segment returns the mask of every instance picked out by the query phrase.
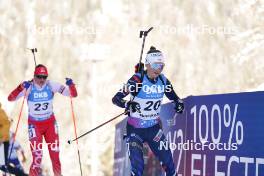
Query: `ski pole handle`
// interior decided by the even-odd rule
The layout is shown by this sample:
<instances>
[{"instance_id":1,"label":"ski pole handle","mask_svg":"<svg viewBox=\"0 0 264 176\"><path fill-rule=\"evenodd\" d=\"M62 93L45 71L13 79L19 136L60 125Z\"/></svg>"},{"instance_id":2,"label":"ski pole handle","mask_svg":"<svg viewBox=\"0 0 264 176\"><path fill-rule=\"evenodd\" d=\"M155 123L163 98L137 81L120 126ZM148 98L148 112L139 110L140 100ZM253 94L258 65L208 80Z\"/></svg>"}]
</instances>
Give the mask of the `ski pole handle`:
<instances>
[{"instance_id":1,"label":"ski pole handle","mask_svg":"<svg viewBox=\"0 0 264 176\"><path fill-rule=\"evenodd\" d=\"M152 27L151 27L147 30L149 31L146 31L147 34L146 35L154 28Z\"/></svg>"}]
</instances>

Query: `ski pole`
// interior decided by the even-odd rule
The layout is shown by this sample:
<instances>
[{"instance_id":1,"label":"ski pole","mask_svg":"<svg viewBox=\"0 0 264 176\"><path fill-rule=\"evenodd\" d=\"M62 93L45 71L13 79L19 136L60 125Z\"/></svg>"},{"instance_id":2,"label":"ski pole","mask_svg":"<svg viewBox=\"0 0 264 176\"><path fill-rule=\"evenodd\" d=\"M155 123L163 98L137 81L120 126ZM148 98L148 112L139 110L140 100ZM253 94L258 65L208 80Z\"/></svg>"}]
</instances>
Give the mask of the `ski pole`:
<instances>
[{"instance_id":1,"label":"ski pole","mask_svg":"<svg viewBox=\"0 0 264 176\"><path fill-rule=\"evenodd\" d=\"M118 115L107 121L92 129L78 137L74 138L76 139L68 140L69 145L70 144L75 141L85 136L99 128L105 125L121 116L127 113L127 111L124 112Z\"/></svg>"},{"instance_id":2,"label":"ski pole","mask_svg":"<svg viewBox=\"0 0 264 176\"><path fill-rule=\"evenodd\" d=\"M8 158L8 163L10 160L11 154L14 146L15 138L16 140L16 135L18 131L18 129L20 122L22 114L24 104L27 92L27 90L26 88L25 94L23 98L22 104L20 110L17 124L16 125L15 134L14 132L13 140L10 151Z\"/></svg>"},{"instance_id":3,"label":"ski pole","mask_svg":"<svg viewBox=\"0 0 264 176\"><path fill-rule=\"evenodd\" d=\"M33 55L35 66L36 68L37 62L36 64L35 52L37 52L37 48L31 48L33 49L30 48L26 48L30 50L31 50L31 51Z\"/></svg>"},{"instance_id":4,"label":"ski pole","mask_svg":"<svg viewBox=\"0 0 264 176\"><path fill-rule=\"evenodd\" d=\"M76 118L75 117L73 105L72 96L70 95L71 108L72 120L73 118L74 128L75 138L77 138L76 122ZM79 148L78 144L78 140L76 139L77 150L78 154L79 164L80 168L81 176L83 175L82 170L82 166L81 161Z\"/></svg>"},{"instance_id":5,"label":"ski pole","mask_svg":"<svg viewBox=\"0 0 264 176\"><path fill-rule=\"evenodd\" d=\"M141 71L142 63L141 65L142 61L142 57L145 43L145 40L148 34L153 28L154 27L150 27L147 31L140 31L140 36L138 37L142 38L143 36L143 40L141 50L139 62L139 69L138 67L139 71Z\"/></svg>"},{"instance_id":6,"label":"ski pole","mask_svg":"<svg viewBox=\"0 0 264 176\"><path fill-rule=\"evenodd\" d=\"M14 145L14 144L18 130L18 129L20 122L21 118L24 105L25 99L27 95L27 90L26 88L25 94L23 98L22 104L20 110L17 124L16 125L15 133L14 134L13 139L13 143L12 141L10 152L8 158L8 163L9 163L11 155ZM35 66L36 68L36 63L35 52L37 52L37 48L32 48L34 49L26 48L32 51L31 52L33 53L33 55Z\"/></svg>"}]
</instances>

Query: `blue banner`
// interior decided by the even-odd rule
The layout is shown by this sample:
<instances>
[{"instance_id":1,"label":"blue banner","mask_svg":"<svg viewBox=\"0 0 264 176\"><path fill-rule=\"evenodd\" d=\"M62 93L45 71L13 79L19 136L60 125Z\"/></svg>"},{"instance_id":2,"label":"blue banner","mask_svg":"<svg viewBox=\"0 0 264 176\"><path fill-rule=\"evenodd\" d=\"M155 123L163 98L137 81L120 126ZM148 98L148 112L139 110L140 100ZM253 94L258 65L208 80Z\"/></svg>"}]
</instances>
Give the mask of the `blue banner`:
<instances>
[{"instance_id":1,"label":"blue banner","mask_svg":"<svg viewBox=\"0 0 264 176\"><path fill-rule=\"evenodd\" d=\"M161 116L164 132L169 142L169 145L161 144L161 147L170 147L179 176L243 176L264 176L264 127L264 92L253 92L251 93L225 94L202 96L192 96L188 97L184 100L186 108L184 114L176 114L173 108L173 104L169 103L162 106L161 112ZM146 170L151 169L146 166ZM159 168L156 172L160 173Z\"/></svg>"}]
</instances>

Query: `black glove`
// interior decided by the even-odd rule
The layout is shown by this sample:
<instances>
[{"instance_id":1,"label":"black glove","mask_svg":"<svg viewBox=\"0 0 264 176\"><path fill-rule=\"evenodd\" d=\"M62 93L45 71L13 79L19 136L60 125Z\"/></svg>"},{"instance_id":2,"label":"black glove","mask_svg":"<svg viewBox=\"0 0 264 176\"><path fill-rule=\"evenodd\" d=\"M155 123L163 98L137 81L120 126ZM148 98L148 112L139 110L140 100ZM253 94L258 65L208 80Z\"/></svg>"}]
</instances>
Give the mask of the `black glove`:
<instances>
[{"instance_id":1,"label":"black glove","mask_svg":"<svg viewBox=\"0 0 264 176\"><path fill-rule=\"evenodd\" d=\"M132 101L128 101L126 104L126 111L130 111L130 109L133 113L136 112L141 113L140 108L141 110L140 104L136 102Z\"/></svg>"},{"instance_id":2,"label":"black glove","mask_svg":"<svg viewBox=\"0 0 264 176\"><path fill-rule=\"evenodd\" d=\"M175 103L175 109L177 113L183 113L184 109L184 104L182 100L179 99L173 103Z\"/></svg>"}]
</instances>

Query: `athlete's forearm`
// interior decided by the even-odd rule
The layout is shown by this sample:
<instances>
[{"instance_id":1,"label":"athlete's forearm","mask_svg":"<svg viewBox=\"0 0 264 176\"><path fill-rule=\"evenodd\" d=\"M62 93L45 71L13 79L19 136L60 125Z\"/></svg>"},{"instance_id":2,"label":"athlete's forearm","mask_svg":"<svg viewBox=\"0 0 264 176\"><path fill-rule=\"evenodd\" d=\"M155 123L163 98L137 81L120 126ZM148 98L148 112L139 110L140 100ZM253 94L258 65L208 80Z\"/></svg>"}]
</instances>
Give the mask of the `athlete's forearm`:
<instances>
[{"instance_id":1,"label":"athlete's forearm","mask_svg":"<svg viewBox=\"0 0 264 176\"><path fill-rule=\"evenodd\" d=\"M77 95L77 91L75 85L72 85L68 87L64 87L64 89L61 89L63 90L58 92L65 96L77 97L78 93Z\"/></svg>"},{"instance_id":2,"label":"athlete's forearm","mask_svg":"<svg viewBox=\"0 0 264 176\"><path fill-rule=\"evenodd\" d=\"M165 94L169 100L171 100L176 101L180 99L178 96L175 92L172 85L169 80L167 80L166 85L167 88L165 90Z\"/></svg>"},{"instance_id":3,"label":"athlete's forearm","mask_svg":"<svg viewBox=\"0 0 264 176\"><path fill-rule=\"evenodd\" d=\"M123 99L130 93L133 96L137 95L139 87L142 85L141 82L140 77L138 75L134 75L128 80L126 85L124 85L123 89L118 92L112 99L113 104L114 104L122 108L125 108L126 104L127 101Z\"/></svg>"},{"instance_id":4,"label":"athlete's forearm","mask_svg":"<svg viewBox=\"0 0 264 176\"><path fill-rule=\"evenodd\" d=\"M112 99L113 104L114 104L122 108L125 108L126 100L122 99L127 96L127 94L123 92L119 92L117 93L116 93L114 97Z\"/></svg>"},{"instance_id":5,"label":"athlete's forearm","mask_svg":"<svg viewBox=\"0 0 264 176\"><path fill-rule=\"evenodd\" d=\"M8 101L14 101L18 98L20 97L18 96L24 89L20 83L19 87L18 85L17 88L16 88L10 93L8 97Z\"/></svg>"},{"instance_id":6,"label":"athlete's forearm","mask_svg":"<svg viewBox=\"0 0 264 176\"><path fill-rule=\"evenodd\" d=\"M62 85L62 84L50 81L49 80L49 84L51 87L53 92L55 93L57 92L65 96L77 97L78 95L77 90L75 86L75 84L72 84L68 86Z\"/></svg>"}]
</instances>

